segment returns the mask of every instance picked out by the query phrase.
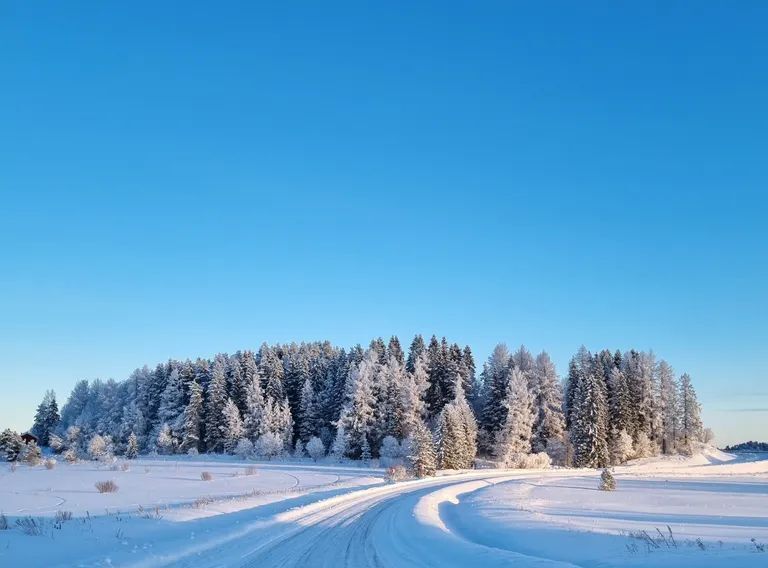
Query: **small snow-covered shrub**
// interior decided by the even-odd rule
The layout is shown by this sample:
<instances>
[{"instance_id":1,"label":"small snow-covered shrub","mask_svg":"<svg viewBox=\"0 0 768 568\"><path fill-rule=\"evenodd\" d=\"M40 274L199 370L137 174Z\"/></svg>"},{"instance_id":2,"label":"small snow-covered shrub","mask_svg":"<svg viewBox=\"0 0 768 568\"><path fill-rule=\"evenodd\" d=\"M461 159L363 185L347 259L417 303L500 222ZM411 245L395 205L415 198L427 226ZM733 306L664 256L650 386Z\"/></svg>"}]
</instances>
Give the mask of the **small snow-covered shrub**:
<instances>
[{"instance_id":1,"label":"small snow-covered shrub","mask_svg":"<svg viewBox=\"0 0 768 568\"><path fill-rule=\"evenodd\" d=\"M598 488L603 491L611 491L615 490L616 486L616 482L614 477L606 467L601 474L601 480Z\"/></svg>"},{"instance_id":2,"label":"small snow-covered shrub","mask_svg":"<svg viewBox=\"0 0 768 568\"><path fill-rule=\"evenodd\" d=\"M382 466L387 467L396 465L403 456L402 449L400 444L397 439L392 436L386 436L382 441L379 454L380 454L380 462Z\"/></svg>"},{"instance_id":3,"label":"small snow-covered shrub","mask_svg":"<svg viewBox=\"0 0 768 568\"><path fill-rule=\"evenodd\" d=\"M306 446L306 450L309 456L316 462L325 456L325 446L321 439L318 437L313 436L309 441Z\"/></svg>"},{"instance_id":4,"label":"small snow-covered shrub","mask_svg":"<svg viewBox=\"0 0 768 568\"><path fill-rule=\"evenodd\" d=\"M619 464L623 463L633 455L634 451L632 437L623 429L618 432L614 431L611 436L610 445L611 461L615 464Z\"/></svg>"},{"instance_id":5,"label":"small snow-covered shrub","mask_svg":"<svg viewBox=\"0 0 768 568\"><path fill-rule=\"evenodd\" d=\"M18 467L16 462L11 462L8 469L12 473L16 472Z\"/></svg>"},{"instance_id":6,"label":"small snow-covered shrub","mask_svg":"<svg viewBox=\"0 0 768 568\"><path fill-rule=\"evenodd\" d=\"M103 437L96 433L90 440L88 444L88 452L89 456L92 460L109 461L112 457L112 451L111 442L108 437Z\"/></svg>"},{"instance_id":7,"label":"small snow-covered shrub","mask_svg":"<svg viewBox=\"0 0 768 568\"><path fill-rule=\"evenodd\" d=\"M57 462L54 458L49 458L43 461L44 465L47 470L53 470L56 466Z\"/></svg>"},{"instance_id":8,"label":"small snow-covered shrub","mask_svg":"<svg viewBox=\"0 0 768 568\"><path fill-rule=\"evenodd\" d=\"M28 516L16 520L16 526L25 534L29 536L38 536L42 534L42 524L34 518L30 516Z\"/></svg>"},{"instance_id":9,"label":"small snow-covered shrub","mask_svg":"<svg viewBox=\"0 0 768 568\"><path fill-rule=\"evenodd\" d=\"M68 448L63 454L63 458L70 464L75 463L78 461L78 456L76 450L72 448Z\"/></svg>"},{"instance_id":10,"label":"small snow-covered shrub","mask_svg":"<svg viewBox=\"0 0 768 568\"><path fill-rule=\"evenodd\" d=\"M119 488L115 482L111 480L107 480L103 481L99 481L94 484L98 492L102 494L105 493L113 493L117 492Z\"/></svg>"},{"instance_id":11,"label":"small snow-covered shrub","mask_svg":"<svg viewBox=\"0 0 768 568\"><path fill-rule=\"evenodd\" d=\"M32 441L24 445L19 455L19 460L29 465L34 466L38 465L42 459L42 454L40 449L36 442Z\"/></svg>"},{"instance_id":12,"label":"small snow-covered shrub","mask_svg":"<svg viewBox=\"0 0 768 568\"><path fill-rule=\"evenodd\" d=\"M208 471L204 471L202 472L201 473L201 480L206 481L210 481L213 479L213 475L209 472Z\"/></svg>"},{"instance_id":13,"label":"small snow-covered shrub","mask_svg":"<svg viewBox=\"0 0 768 568\"><path fill-rule=\"evenodd\" d=\"M0 513L0 530L8 530L9 526L8 527L8 522L6 516L2 513Z\"/></svg>"},{"instance_id":14,"label":"small snow-covered shrub","mask_svg":"<svg viewBox=\"0 0 768 568\"><path fill-rule=\"evenodd\" d=\"M649 438L644 432L640 432L634 446L634 458L644 458L653 456L657 454L655 450L654 445Z\"/></svg>"},{"instance_id":15,"label":"small snow-covered shrub","mask_svg":"<svg viewBox=\"0 0 768 568\"><path fill-rule=\"evenodd\" d=\"M255 445L255 451L257 456L264 458L271 459L282 454L283 450L283 439L275 433L268 432L259 437Z\"/></svg>"},{"instance_id":16,"label":"small snow-covered shrub","mask_svg":"<svg viewBox=\"0 0 768 568\"><path fill-rule=\"evenodd\" d=\"M130 466L127 462L124 462L120 463L120 470L124 472L126 472L130 470Z\"/></svg>"},{"instance_id":17,"label":"small snow-covered shrub","mask_svg":"<svg viewBox=\"0 0 768 568\"><path fill-rule=\"evenodd\" d=\"M187 454L191 456L195 456L199 455L199 452L197 448L195 447L191 447L187 452Z\"/></svg>"},{"instance_id":18,"label":"small snow-covered shrub","mask_svg":"<svg viewBox=\"0 0 768 568\"><path fill-rule=\"evenodd\" d=\"M254 466L249 466L245 468L244 472L246 476L250 476L257 475L258 473L258 469Z\"/></svg>"},{"instance_id":19,"label":"small snow-covered shrub","mask_svg":"<svg viewBox=\"0 0 768 568\"><path fill-rule=\"evenodd\" d=\"M242 459L252 458L254 453L254 446L250 439L245 438L241 438L237 443L234 452L235 455Z\"/></svg>"},{"instance_id":20,"label":"small snow-covered shrub","mask_svg":"<svg viewBox=\"0 0 768 568\"><path fill-rule=\"evenodd\" d=\"M502 462L502 467L517 469L548 469L551 465L551 458L546 452L534 453L536 454L514 453L508 455L505 462Z\"/></svg>"},{"instance_id":21,"label":"small snow-covered shrub","mask_svg":"<svg viewBox=\"0 0 768 568\"><path fill-rule=\"evenodd\" d=\"M386 479L391 482L397 482L402 481L408 478L408 474L406 468L402 465L396 465L388 468L386 474Z\"/></svg>"},{"instance_id":22,"label":"small snow-covered shrub","mask_svg":"<svg viewBox=\"0 0 768 568\"><path fill-rule=\"evenodd\" d=\"M61 453L65 448L65 441L59 436L55 434L50 434L49 441L49 447L57 453Z\"/></svg>"}]
</instances>

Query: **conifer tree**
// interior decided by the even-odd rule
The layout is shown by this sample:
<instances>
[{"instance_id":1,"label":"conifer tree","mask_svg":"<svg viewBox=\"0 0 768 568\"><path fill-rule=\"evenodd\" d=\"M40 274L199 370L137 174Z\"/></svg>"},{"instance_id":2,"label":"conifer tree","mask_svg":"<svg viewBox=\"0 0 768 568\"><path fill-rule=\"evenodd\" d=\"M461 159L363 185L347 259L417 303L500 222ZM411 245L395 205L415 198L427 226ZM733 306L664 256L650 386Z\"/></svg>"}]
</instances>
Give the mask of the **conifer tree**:
<instances>
[{"instance_id":1,"label":"conifer tree","mask_svg":"<svg viewBox=\"0 0 768 568\"><path fill-rule=\"evenodd\" d=\"M258 374L253 374L246 385L245 396L245 410L243 414L243 419L246 437L252 441L256 440L261 430L261 425L264 418L265 410L265 402Z\"/></svg>"},{"instance_id":2,"label":"conifer tree","mask_svg":"<svg viewBox=\"0 0 768 568\"><path fill-rule=\"evenodd\" d=\"M224 408L223 413L225 428L223 432L223 440L224 450L228 453L234 453L239 440L244 438L245 434L245 430L239 410L232 398L228 398Z\"/></svg>"},{"instance_id":3,"label":"conifer tree","mask_svg":"<svg viewBox=\"0 0 768 568\"><path fill-rule=\"evenodd\" d=\"M217 356L212 367L211 376L206 399L205 420L205 444L208 451L219 452L224 451L224 441L227 425L224 416L224 409L227 403L226 382L225 366L223 358Z\"/></svg>"},{"instance_id":4,"label":"conifer tree","mask_svg":"<svg viewBox=\"0 0 768 568\"><path fill-rule=\"evenodd\" d=\"M125 454L126 459L134 459L138 456L139 452L139 448L138 439L135 433L131 432L128 438Z\"/></svg>"},{"instance_id":5,"label":"conifer tree","mask_svg":"<svg viewBox=\"0 0 768 568\"><path fill-rule=\"evenodd\" d=\"M605 388L601 383L602 379L602 367L594 366L578 383L574 396L572 415L571 437L574 448L574 464L578 467L589 467L598 468L608 466L609 462L607 420L607 406Z\"/></svg>"},{"instance_id":6,"label":"conifer tree","mask_svg":"<svg viewBox=\"0 0 768 568\"><path fill-rule=\"evenodd\" d=\"M533 440L533 451L538 452L547 451L553 459L562 459L562 455L552 455L561 453L564 441L565 423L562 407L563 405L562 388L557 376L555 367L546 351L537 356L531 371L532 380L535 384Z\"/></svg>"},{"instance_id":7,"label":"conifer tree","mask_svg":"<svg viewBox=\"0 0 768 568\"><path fill-rule=\"evenodd\" d=\"M424 361L428 366L428 362L426 352L426 346L423 337L419 334L417 334L412 341L410 345L406 366L406 370L410 373L414 373L416 361L421 357L424 356Z\"/></svg>"},{"instance_id":8,"label":"conifer tree","mask_svg":"<svg viewBox=\"0 0 768 568\"><path fill-rule=\"evenodd\" d=\"M202 387L194 380L189 386L189 401L185 409L183 419L181 450L185 452L192 450L198 451L202 450L201 443L203 439L202 425L203 421L203 396Z\"/></svg>"},{"instance_id":9,"label":"conifer tree","mask_svg":"<svg viewBox=\"0 0 768 568\"><path fill-rule=\"evenodd\" d=\"M60 418L54 391L49 389L45 394L43 399L37 409L33 426L31 431L38 439L40 446L48 446L50 437L58 425Z\"/></svg>"},{"instance_id":10,"label":"conifer tree","mask_svg":"<svg viewBox=\"0 0 768 568\"><path fill-rule=\"evenodd\" d=\"M410 467L416 477L421 478L434 475L436 470L436 453L432 435L422 420L416 426L409 445L409 459Z\"/></svg>"},{"instance_id":11,"label":"conifer tree","mask_svg":"<svg viewBox=\"0 0 768 568\"><path fill-rule=\"evenodd\" d=\"M482 374L483 379L483 408L481 416L481 425L485 433L489 445L485 450L492 450L496 434L503 425L506 418L507 410L505 403L511 370L509 351L505 344L498 344L495 348L484 367Z\"/></svg>"},{"instance_id":12,"label":"conifer tree","mask_svg":"<svg viewBox=\"0 0 768 568\"><path fill-rule=\"evenodd\" d=\"M688 374L683 374L680 379L678 403L679 437L679 443L682 451L686 453L691 453L694 442L702 441L703 429L700 414L700 407L694 387Z\"/></svg>"},{"instance_id":13,"label":"conifer tree","mask_svg":"<svg viewBox=\"0 0 768 568\"><path fill-rule=\"evenodd\" d=\"M507 387L507 391L503 403L506 410L505 420L501 428L496 433L495 438L494 455L505 463L509 463L517 456L530 454L534 420L531 397L528 388L527 380L523 372L516 368L512 372Z\"/></svg>"}]
</instances>

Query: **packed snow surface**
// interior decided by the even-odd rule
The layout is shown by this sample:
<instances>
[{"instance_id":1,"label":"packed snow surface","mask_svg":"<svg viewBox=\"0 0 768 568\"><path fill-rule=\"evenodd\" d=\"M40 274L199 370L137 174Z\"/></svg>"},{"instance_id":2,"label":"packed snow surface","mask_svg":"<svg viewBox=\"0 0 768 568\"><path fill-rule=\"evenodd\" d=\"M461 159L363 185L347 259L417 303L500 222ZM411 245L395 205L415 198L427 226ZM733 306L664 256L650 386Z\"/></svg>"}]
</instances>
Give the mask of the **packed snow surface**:
<instances>
[{"instance_id":1,"label":"packed snow surface","mask_svg":"<svg viewBox=\"0 0 768 568\"><path fill-rule=\"evenodd\" d=\"M768 461L757 455L734 456L710 449L691 458L673 457L646 459L615 469L616 492L597 491L599 472L591 470L477 470L397 483L385 483L381 469L297 461L286 463L255 463L205 457L181 460L134 460L127 471L95 463L59 464L52 470L24 467L0 470L0 509L8 518L9 530L0 530L0 566L185 566L189 567L354 566L609 566L768 566ZM98 494L93 483L110 478L120 487L117 493ZM56 520L57 511L72 511L72 520ZM210 482L200 478L204 471L212 474ZM27 522L27 535L15 521ZM30 530L28 516L35 520Z\"/></svg>"}]
</instances>

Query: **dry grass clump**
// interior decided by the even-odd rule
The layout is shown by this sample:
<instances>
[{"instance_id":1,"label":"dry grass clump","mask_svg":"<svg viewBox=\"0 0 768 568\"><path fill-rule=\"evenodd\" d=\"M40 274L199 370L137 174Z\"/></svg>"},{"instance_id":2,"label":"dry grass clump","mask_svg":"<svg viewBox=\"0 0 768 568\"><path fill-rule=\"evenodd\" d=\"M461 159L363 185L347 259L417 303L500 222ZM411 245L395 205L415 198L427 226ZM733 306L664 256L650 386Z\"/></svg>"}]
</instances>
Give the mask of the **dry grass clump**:
<instances>
[{"instance_id":1,"label":"dry grass clump","mask_svg":"<svg viewBox=\"0 0 768 568\"><path fill-rule=\"evenodd\" d=\"M204 481L210 481L213 479L213 475L209 472L208 471L204 471L202 472L201 473L201 479Z\"/></svg>"},{"instance_id":2,"label":"dry grass clump","mask_svg":"<svg viewBox=\"0 0 768 568\"><path fill-rule=\"evenodd\" d=\"M117 492L119 488L115 482L111 480L107 480L103 481L99 481L95 483L95 487L99 493L113 493Z\"/></svg>"}]
</instances>

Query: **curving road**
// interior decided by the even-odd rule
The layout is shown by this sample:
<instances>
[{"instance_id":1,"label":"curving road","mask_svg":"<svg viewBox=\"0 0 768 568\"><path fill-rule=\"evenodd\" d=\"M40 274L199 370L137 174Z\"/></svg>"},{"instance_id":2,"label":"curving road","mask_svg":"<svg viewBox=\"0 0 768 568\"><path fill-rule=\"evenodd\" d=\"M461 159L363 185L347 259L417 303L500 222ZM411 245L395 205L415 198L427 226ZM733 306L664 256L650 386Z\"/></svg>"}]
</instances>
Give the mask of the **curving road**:
<instances>
[{"instance_id":1,"label":"curving road","mask_svg":"<svg viewBox=\"0 0 768 568\"><path fill-rule=\"evenodd\" d=\"M526 556L470 542L452 533L442 523L439 513L440 504L453 501L457 496L498 482L529 479L534 474L486 473L479 472L412 482L407 482L353 492L279 513L267 522L259 523L241 530L230 538L167 560L162 565L205 567L237 566L245 568L292 567L408 567L481 565L485 568L501 566L562 567L571 565Z\"/></svg>"}]
</instances>

